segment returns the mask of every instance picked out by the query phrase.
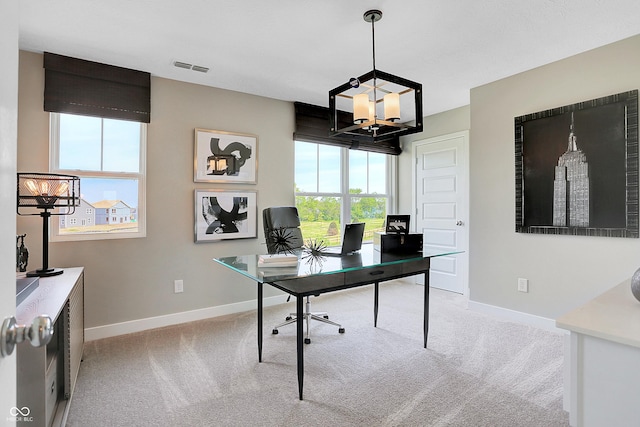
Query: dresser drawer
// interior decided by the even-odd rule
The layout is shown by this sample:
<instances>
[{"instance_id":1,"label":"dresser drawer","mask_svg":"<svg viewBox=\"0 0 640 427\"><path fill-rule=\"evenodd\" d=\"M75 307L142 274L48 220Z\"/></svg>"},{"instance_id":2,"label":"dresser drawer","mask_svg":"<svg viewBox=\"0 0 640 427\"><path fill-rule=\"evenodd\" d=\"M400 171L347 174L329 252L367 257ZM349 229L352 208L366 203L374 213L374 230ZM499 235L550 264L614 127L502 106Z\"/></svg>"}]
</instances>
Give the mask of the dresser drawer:
<instances>
[{"instance_id":1,"label":"dresser drawer","mask_svg":"<svg viewBox=\"0 0 640 427\"><path fill-rule=\"evenodd\" d=\"M56 354L51 361L49 368L46 373L44 394L45 400L45 411L46 425L48 425L52 419L57 405L59 388L60 387L58 380L60 376L58 370L58 355Z\"/></svg>"},{"instance_id":2,"label":"dresser drawer","mask_svg":"<svg viewBox=\"0 0 640 427\"><path fill-rule=\"evenodd\" d=\"M364 283L370 283L380 281L382 281L399 276L403 275L402 264L391 264L380 267L372 267L351 271L345 273L345 283L349 284Z\"/></svg>"},{"instance_id":3,"label":"dresser drawer","mask_svg":"<svg viewBox=\"0 0 640 427\"><path fill-rule=\"evenodd\" d=\"M402 264L402 268L403 274L413 274L411 273L417 274L424 271L430 268L430 258L422 258L422 259L414 261L407 262Z\"/></svg>"}]
</instances>

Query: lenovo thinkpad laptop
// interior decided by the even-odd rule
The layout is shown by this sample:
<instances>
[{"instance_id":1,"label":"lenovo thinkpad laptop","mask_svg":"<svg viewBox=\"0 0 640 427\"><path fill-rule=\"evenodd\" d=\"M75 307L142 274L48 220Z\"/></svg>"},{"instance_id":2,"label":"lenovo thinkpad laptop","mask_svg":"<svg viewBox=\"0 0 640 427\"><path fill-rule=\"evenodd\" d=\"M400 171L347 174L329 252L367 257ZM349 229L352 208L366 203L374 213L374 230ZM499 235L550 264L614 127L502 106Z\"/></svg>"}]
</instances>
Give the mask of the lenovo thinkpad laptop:
<instances>
[{"instance_id":1,"label":"lenovo thinkpad laptop","mask_svg":"<svg viewBox=\"0 0 640 427\"><path fill-rule=\"evenodd\" d=\"M338 256L349 255L359 251L361 249L365 227L365 223L351 223L345 225L342 246L340 247L329 247L322 251L322 255L333 256Z\"/></svg>"}]
</instances>

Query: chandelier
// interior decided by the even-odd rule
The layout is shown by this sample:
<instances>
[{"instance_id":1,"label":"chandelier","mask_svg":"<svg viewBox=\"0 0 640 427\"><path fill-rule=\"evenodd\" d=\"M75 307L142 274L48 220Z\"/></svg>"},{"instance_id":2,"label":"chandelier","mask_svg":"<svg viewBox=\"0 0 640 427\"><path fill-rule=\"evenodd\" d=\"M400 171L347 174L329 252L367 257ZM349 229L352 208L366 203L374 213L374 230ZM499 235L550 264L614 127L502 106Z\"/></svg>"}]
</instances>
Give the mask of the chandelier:
<instances>
[{"instance_id":1,"label":"chandelier","mask_svg":"<svg viewBox=\"0 0 640 427\"><path fill-rule=\"evenodd\" d=\"M362 15L365 21L371 23L372 36L373 70L337 87L329 92L330 126L330 136L347 135L359 140L372 140L377 141L389 139L393 137L415 133L423 130L422 115L422 85L413 81L387 73L376 69L375 57L375 23L382 18L382 12L378 10L369 10Z\"/></svg>"}]
</instances>

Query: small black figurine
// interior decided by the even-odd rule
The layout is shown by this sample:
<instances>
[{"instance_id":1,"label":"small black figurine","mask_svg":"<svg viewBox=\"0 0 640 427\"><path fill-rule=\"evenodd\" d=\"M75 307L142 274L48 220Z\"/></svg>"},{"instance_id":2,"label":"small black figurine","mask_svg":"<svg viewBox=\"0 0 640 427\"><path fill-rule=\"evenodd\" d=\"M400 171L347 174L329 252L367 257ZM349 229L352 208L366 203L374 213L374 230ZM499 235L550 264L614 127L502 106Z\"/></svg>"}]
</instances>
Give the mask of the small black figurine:
<instances>
[{"instance_id":1,"label":"small black figurine","mask_svg":"<svg viewBox=\"0 0 640 427\"><path fill-rule=\"evenodd\" d=\"M26 237L26 233L22 235L18 235L16 241L16 266L19 272L25 272L27 269L29 254L28 250L24 244L24 238Z\"/></svg>"}]
</instances>

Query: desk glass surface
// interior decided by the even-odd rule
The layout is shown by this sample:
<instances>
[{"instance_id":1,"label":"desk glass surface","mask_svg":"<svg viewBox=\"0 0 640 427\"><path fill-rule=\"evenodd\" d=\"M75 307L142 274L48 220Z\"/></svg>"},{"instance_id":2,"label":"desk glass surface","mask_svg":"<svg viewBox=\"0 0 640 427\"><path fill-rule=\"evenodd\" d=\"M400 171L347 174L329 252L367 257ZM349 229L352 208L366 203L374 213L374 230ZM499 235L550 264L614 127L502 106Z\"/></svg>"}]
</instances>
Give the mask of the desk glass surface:
<instances>
[{"instance_id":1,"label":"desk glass surface","mask_svg":"<svg viewBox=\"0 0 640 427\"><path fill-rule=\"evenodd\" d=\"M260 254L242 255L214 258L215 261L257 282L265 283L288 280L305 277L339 273L371 267L403 263L426 258L456 254L458 251L427 250L421 253L407 254L381 254L373 248L373 244L363 244L361 251L355 254L344 256L328 256L314 257L310 255L308 251L299 251L293 252L298 258L297 266L285 267L264 267L258 264Z\"/></svg>"}]
</instances>

